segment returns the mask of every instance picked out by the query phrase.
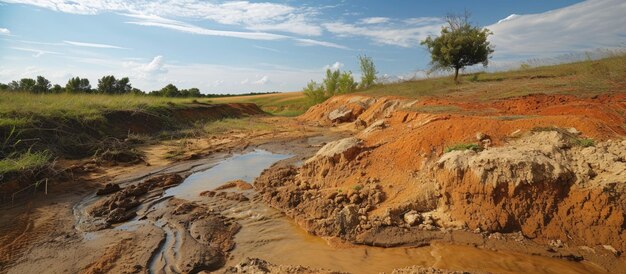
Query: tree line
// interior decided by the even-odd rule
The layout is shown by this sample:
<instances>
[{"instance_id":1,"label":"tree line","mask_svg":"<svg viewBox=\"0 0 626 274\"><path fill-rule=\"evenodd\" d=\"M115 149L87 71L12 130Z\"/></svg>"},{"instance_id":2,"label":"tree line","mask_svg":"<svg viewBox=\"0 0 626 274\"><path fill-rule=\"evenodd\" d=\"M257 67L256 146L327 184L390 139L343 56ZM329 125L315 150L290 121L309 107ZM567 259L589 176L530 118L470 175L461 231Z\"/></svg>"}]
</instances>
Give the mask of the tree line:
<instances>
[{"instance_id":1,"label":"tree line","mask_svg":"<svg viewBox=\"0 0 626 274\"><path fill-rule=\"evenodd\" d=\"M216 97L216 95L208 95L202 94L198 88L180 89L173 84L169 84L159 90L149 92L145 92L132 86L128 77L118 78L111 75L100 78L97 84L94 88L87 78L74 77L69 79L64 87L57 84L52 85L50 81L42 76L38 76L34 79L30 78L23 78L18 81L14 80L6 84L0 82L0 91L27 92L42 94L47 93L73 93L96 94L124 94L147 95L167 97Z\"/></svg>"}]
</instances>

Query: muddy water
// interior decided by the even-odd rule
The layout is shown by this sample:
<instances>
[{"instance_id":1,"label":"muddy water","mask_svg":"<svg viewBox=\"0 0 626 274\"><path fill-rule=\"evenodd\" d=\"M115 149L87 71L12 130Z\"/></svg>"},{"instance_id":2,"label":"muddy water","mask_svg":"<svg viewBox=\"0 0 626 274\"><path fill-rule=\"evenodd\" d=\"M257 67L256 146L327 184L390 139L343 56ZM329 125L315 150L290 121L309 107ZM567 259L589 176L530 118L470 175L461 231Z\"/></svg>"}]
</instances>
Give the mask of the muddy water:
<instances>
[{"instance_id":1,"label":"muddy water","mask_svg":"<svg viewBox=\"0 0 626 274\"><path fill-rule=\"evenodd\" d=\"M204 171L194 173L186 178L184 182L177 186L169 189L165 192L164 196L172 196L183 199L190 200L199 200L200 198L198 194L204 191L213 189L228 181L240 179L251 183L262 171L278 161L291 157L291 155L276 154L263 150L255 150L252 152L234 156L223 161L211 168Z\"/></svg>"},{"instance_id":2,"label":"muddy water","mask_svg":"<svg viewBox=\"0 0 626 274\"><path fill-rule=\"evenodd\" d=\"M475 270L502 273L591 273L599 271L593 266L556 259L513 253L497 252L470 247L445 244L434 244L428 247L412 248L380 248L363 246L337 245L330 246L324 239L310 235L301 229L281 213L253 199L250 203L240 203L224 212L226 216L234 218L242 225L242 230L235 236L236 246L227 265L233 265L247 257L261 258L276 264L298 265L357 273L371 273L390 272L394 269L414 265L418 265L460 270ZM251 153L235 156L222 162L211 169L193 174L180 186L170 189L164 194L191 200L203 200L197 196L199 192L217 187L225 182L236 179L242 179L250 182L266 168L275 162L289 157L289 155L273 154L266 151L257 150ZM248 190L247 195L252 196L252 192Z\"/></svg>"}]
</instances>

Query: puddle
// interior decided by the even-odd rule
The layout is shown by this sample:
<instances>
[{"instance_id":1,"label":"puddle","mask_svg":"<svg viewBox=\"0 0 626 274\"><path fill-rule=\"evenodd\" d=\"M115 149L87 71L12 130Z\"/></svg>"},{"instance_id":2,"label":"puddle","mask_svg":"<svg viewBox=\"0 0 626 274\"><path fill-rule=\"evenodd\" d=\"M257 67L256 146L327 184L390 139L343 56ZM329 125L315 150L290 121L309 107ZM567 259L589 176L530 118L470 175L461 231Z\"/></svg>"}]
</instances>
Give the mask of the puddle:
<instances>
[{"instance_id":1,"label":"puddle","mask_svg":"<svg viewBox=\"0 0 626 274\"><path fill-rule=\"evenodd\" d=\"M391 273L393 269L417 265L456 270L470 270L499 273L599 273L598 269L590 265L562 260L508 252L498 252L472 247L438 243L426 247L412 248L385 248L362 246L332 247L323 239L309 234L277 210L258 204L251 204L232 209L223 213L229 217L233 217L242 225L242 229L235 235L236 248L231 251L232 256L227 265L234 265L248 256L263 259L276 264L297 265L356 273Z\"/></svg>"},{"instance_id":2,"label":"puddle","mask_svg":"<svg viewBox=\"0 0 626 274\"><path fill-rule=\"evenodd\" d=\"M226 182L239 179L252 183L257 176L265 169L269 167L276 162L293 156L292 155L276 154L263 150L255 150L252 152L233 156L206 170L195 173L186 178L184 182L177 186L166 190L164 196L171 196L192 201L201 199L199 193L208 190L212 190Z\"/></svg>"}]
</instances>

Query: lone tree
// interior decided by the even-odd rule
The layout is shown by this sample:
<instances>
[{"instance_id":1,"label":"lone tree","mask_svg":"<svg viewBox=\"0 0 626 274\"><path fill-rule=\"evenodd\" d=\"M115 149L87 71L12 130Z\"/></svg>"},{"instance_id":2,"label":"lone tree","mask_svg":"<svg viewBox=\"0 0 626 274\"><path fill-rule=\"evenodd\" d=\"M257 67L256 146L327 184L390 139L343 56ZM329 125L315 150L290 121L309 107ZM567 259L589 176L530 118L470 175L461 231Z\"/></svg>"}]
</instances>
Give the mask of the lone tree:
<instances>
[{"instance_id":1,"label":"lone tree","mask_svg":"<svg viewBox=\"0 0 626 274\"><path fill-rule=\"evenodd\" d=\"M446 17L446 21L447 25L442 28L440 36L434 38L430 36L420 43L426 46L431 55L432 70L455 69L455 75L454 80L458 83L458 73L461 68L481 63L487 67L490 56L494 51L493 47L487 40L488 36L493 33L487 29L476 26L472 26L469 20L469 13L467 12L461 16L450 15Z\"/></svg>"}]
</instances>

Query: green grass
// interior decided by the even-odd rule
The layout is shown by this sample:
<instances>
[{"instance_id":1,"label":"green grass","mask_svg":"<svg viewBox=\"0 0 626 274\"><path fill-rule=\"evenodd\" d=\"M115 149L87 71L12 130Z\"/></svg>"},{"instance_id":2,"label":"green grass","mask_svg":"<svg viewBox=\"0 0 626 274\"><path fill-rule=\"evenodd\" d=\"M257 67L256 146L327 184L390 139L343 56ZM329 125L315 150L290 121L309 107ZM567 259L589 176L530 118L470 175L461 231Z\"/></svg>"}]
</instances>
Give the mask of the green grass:
<instances>
[{"instance_id":1,"label":"green grass","mask_svg":"<svg viewBox=\"0 0 626 274\"><path fill-rule=\"evenodd\" d=\"M568 94L580 96L592 96L615 91L623 91L626 83L626 55L619 55L595 61L586 61L557 65L523 69L492 73L475 73L460 76L461 81L457 85L450 76L409 81L383 85L378 85L359 93L375 97L384 96L400 96L408 98L439 97L445 96L451 98L464 101L487 100L501 99L539 93L552 94Z\"/></svg>"},{"instance_id":2,"label":"green grass","mask_svg":"<svg viewBox=\"0 0 626 274\"><path fill-rule=\"evenodd\" d=\"M52 158L51 154L46 151L34 152L27 151L21 154L16 155L12 155L4 159L0 160L0 174L5 174L15 172L19 172L29 170L35 170L43 167L49 164L49 163Z\"/></svg>"},{"instance_id":3,"label":"green grass","mask_svg":"<svg viewBox=\"0 0 626 274\"><path fill-rule=\"evenodd\" d=\"M147 110L152 108L165 107L174 107L178 106L182 107L187 103L191 103L193 99L187 98L169 98L148 96L126 95L79 94L36 94L24 92L0 92L0 124L6 121L10 123L22 123L28 119L29 115L36 115L58 117L69 117L73 118L80 117L84 120L99 119L104 111L111 110Z\"/></svg>"},{"instance_id":4,"label":"green grass","mask_svg":"<svg viewBox=\"0 0 626 274\"><path fill-rule=\"evenodd\" d=\"M297 116L305 112L312 105L302 92L287 92L289 93L268 94L260 95L214 98L210 99L212 103L255 103L263 110L274 115L283 116Z\"/></svg>"},{"instance_id":5,"label":"green grass","mask_svg":"<svg viewBox=\"0 0 626 274\"><path fill-rule=\"evenodd\" d=\"M209 134L219 134L229 132L231 131L248 130L258 131L263 130L270 130L273 128L272 125L260 122L258 120L251 118L242 118L238 119L228 118L229 119L224 119L207 123L202 127L203 131Z\"/></svg>"},{"instance_id":6,"label":"green grass","mask_svg":"<svg viewBox=\"0 0 626 274\"><path fill-rule=\"evenodd\" d=\"M590 147L595 145L595 141L593 139L589 138L580 138L575 140L575 144L582 147Z\"/></svg>"},{"instance_id":7,"label":"green grass","mask_svg":"<svg viewBox=\"0 0 626 274\"><path fill-rule=\"evenodd\" d=\"M460 143L462 144L457 144L450 146L445 149L445 153L451 152L454 151L462 151L469 150L478 151L482 150L482 147L480 145L473 143Z\"/></svg>"}]
</instances>

